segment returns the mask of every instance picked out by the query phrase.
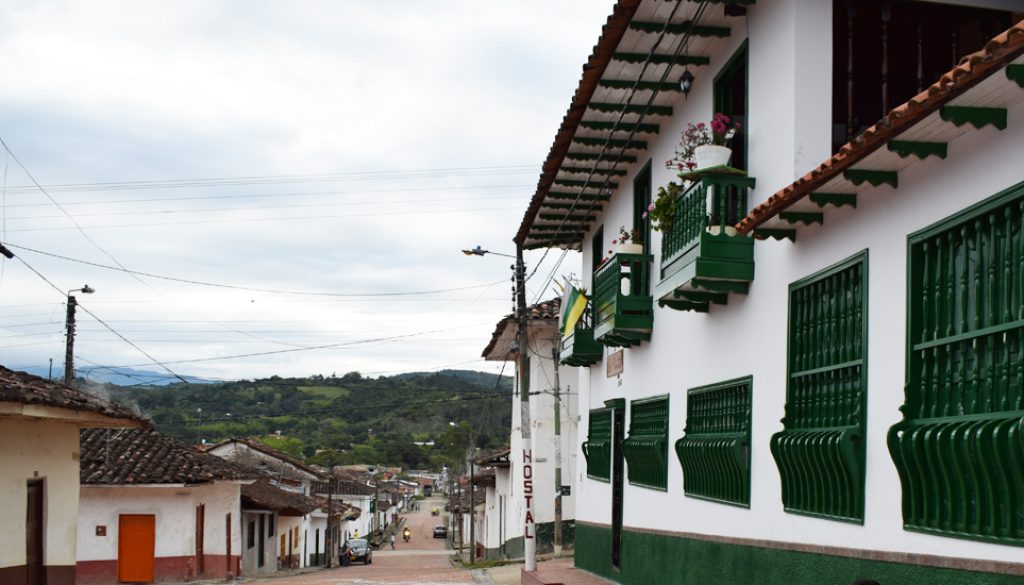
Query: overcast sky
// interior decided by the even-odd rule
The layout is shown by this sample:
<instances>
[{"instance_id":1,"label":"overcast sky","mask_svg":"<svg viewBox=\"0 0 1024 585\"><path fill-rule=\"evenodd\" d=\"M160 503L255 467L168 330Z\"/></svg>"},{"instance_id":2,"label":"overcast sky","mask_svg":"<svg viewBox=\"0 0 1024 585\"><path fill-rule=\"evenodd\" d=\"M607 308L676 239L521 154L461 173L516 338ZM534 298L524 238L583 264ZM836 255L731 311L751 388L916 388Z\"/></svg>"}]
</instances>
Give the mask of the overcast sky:
<instances>
[{"instance_id":1,"label":"overcast sky","mask_svg":"<svg viewBox=\"0 0 1024 585\"><path fill-rule=\"evenodd\" d=\"M63 366L65 291L89 284L97 293L77 296L82 306L138 347L133 347L81 310L75 355L80 370L99 365L162 371L140 349L179 374L225 379L338 373L356 370L373 375L450 367L498 371L478 358L497 322L511 307L509 259L465 257L457 250L474 245L509 253L536 179L612 0L414 1L51 1L8 2L0 15L0 136L16 157L0 149L3 179L0 240L63 293L57 291L16 258L0 264L0 365ZM531 281L530 302L543 293L539 289L560 254L550 253ZM221 286L209 286L128 273L108 266ZM449 289L436 294L391 295ZM531 270L541 253L528 255Z\"/></svg>"}]
</instances>

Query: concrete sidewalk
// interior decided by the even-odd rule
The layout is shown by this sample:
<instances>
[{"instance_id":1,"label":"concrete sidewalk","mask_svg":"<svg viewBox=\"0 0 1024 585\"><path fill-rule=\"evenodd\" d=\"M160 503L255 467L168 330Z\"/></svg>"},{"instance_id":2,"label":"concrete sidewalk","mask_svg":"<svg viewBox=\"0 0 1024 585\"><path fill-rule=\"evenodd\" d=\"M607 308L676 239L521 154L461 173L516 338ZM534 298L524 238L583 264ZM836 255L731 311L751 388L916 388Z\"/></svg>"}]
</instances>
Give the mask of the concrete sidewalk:
<instances>
[{"instance_id":1,"label":"concrete sidewalk","mask_svg":"<svg viewBox=\"0 0 1024 585\"><path fill-rule=\"evenodd\" d=\"M521 583L525 585L614 585L614 582L602 578L580 569L575 568L573 558L564 558L542 561L538 562L537 571L530 573L524 572L522 563L512 564L491 568L483 571L490 579L493 585L517 585Z\"/></svg>"}]
</instances>

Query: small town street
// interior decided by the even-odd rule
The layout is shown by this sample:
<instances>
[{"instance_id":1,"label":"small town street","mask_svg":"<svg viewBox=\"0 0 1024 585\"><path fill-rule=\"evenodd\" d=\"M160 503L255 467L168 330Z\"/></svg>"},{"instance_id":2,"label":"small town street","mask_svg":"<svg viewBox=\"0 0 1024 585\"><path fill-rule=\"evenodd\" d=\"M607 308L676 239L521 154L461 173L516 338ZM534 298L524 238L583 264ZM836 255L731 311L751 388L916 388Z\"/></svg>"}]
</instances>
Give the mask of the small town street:
<instances>
[{"instance_id":1,"label":"small town street","mask_svg":"<svg viewBox=\"0 0 1024 585\"><path fill-rule=\"evenodd\" d=\"M431 507L443 508L445 500L441 498L429 498L419 502L419 511L403 515L406 523L411 529L412 535L410 542L405 543L399 534L393 551L388 544L373 553L373 563L368 565L356 564L292 576L246 579L250 583L265 583L269 585L337 585L355 583L370 585L378 583L411 583L437 585L453 583L473 583L474 579L470 570L454 567L450 560L453 552L447 545L447 539L433 538L432 531L434 526L442 523L442 517L430 516Z\"/></svg>"}]
</instances>

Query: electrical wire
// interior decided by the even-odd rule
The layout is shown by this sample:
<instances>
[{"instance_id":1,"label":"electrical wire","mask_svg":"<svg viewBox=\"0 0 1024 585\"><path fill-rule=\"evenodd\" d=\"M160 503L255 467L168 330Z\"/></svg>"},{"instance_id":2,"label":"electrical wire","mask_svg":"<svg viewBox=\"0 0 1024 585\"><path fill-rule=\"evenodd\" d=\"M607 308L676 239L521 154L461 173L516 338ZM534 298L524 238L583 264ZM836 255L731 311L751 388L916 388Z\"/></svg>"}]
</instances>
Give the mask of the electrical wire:
<instances>
[{"instance_id":1,"label":"electrical wire","mask_svg":"<svg viewBox=\"0 0 1024 585\"><path fill-rule=\"evenodd\" d=\"M8 247L90 266L175 282L219 288L276 294L312 296L341 297L345 298L356 297L387 297L428 295L490 287L505 280L487 283L460 287L419 291L368 293L338 293L262 288L201 281L132 270L119 266L106 265L5 242Z\"/></svg>"}]
</instances>

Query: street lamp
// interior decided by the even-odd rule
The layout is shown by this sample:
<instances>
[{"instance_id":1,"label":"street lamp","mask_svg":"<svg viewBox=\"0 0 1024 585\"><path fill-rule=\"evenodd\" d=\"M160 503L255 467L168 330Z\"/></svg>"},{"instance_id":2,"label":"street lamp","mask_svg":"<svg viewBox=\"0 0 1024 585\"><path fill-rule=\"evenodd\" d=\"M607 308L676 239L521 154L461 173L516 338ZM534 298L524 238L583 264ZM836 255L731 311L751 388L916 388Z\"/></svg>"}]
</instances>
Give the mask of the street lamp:
<instances>
[{"instance_id":1,"label":"street lamp","mask_svg":"<svg viewBox=\"0 0 1024 585\"><path fill-rule=\"evenodd\" d=\"M533 494L532 443L528 393L520 391L521 409L520 429L522 456L524 515L523 523L525 571L536 571L536 536L534 518ZM521 389L527 373L528 328L528 318L526 305L525 276L525 268L522 245L517 242L516 247L514 271L516 308L518 327L518 378ZM480 256L491 254L512 258L514 256L488 251L477 244L476 248L462 251L469 256Z\"/></svg>"},{"instance_id":2,"label":"street lamp","mask_svg":"<svg viewBox=\"0 0 1024 585\"><path fill-rule=\"evenodd\" d=\"M75 297L72 293L77 292L81 292L84 294L91 294L96 291L87 284L81 288L69 290L67 294L66 335L66 352L65 361L64 384L68 386L72 386L74 379L73 349L75 328L75 316L77 301Z\"/></svg>"}]
</instances>

